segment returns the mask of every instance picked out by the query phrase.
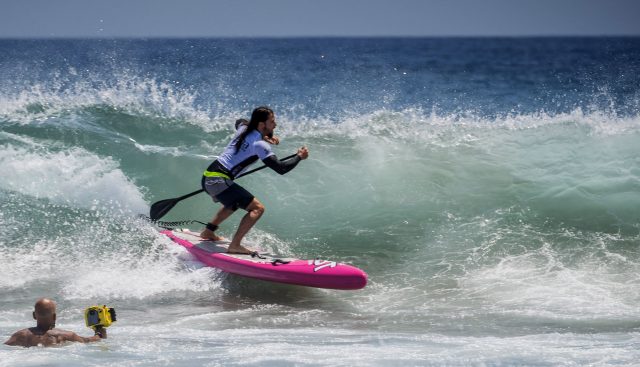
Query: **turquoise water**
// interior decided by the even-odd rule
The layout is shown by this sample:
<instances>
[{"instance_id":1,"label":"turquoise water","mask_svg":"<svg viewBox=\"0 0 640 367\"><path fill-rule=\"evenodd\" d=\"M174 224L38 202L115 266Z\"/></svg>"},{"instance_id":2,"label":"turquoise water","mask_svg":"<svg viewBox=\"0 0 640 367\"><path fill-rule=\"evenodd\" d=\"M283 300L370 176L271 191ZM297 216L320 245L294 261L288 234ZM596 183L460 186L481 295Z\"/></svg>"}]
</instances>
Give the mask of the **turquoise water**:
<instances>
[{"instance_id":1,"label":"turquoise water","mask_svg":"<svg viewBox=\"0 0 640 367\"><path fill-rule=\"evenodd\" d=\"M0 41L0 279L0 337L7 338L18 329L30 326L34 300L45 295L59 302L58 326L88 335L81 316L84 307L98 303L116 307L119 317L105 342L34 350L0 347L0 365L254 365L258 366L399 365L634 365L639 358L640 330L640 192L639 39L399 39L51 41ZM355 265L369 273L369 285L361 291L334 291L283 285L237 277L203 266L136 215L147 212L151 203L199 189L200 174L233 136L233 122L263 103L275 108L282 143L274 149L282 157L308 145L311 157L285 176L264 170L241 179L243 185L262 200L268 210L246 239L273 253L304 258L327 258ZM163 220L208 220L218 207L202 194L179 203ZM231 236L241 216L237 214L221 227L222 234Z\"/></svg>"}]
</instances>

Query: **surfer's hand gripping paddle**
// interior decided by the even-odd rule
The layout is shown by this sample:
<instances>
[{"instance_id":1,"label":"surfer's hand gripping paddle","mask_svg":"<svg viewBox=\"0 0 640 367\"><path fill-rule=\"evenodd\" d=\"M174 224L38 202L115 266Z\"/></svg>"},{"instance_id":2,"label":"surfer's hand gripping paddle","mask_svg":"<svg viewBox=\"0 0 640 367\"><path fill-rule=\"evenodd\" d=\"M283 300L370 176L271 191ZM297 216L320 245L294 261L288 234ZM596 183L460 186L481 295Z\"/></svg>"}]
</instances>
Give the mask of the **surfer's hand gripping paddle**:
<instances>
[{"instance_id":1,"label":"surfer's hand gripping paddle","mask_svg":"<svg viewBox=\"0 0 640 367\"><path fill-rule=\"evenodd\" d=\"M153 221L155 221L161 218L166 214L179 202L190 197L199 194L205 190L201 189L196 191L195 191L177 198L167 199L156 202L151 205L149 218ZM235 179L239 178L263 169L268 166L264 165L262 166L246 172L236 177ZM297 153L286 157L281 160L283 161L295 157Z\"/></svg>"}]
</instances>

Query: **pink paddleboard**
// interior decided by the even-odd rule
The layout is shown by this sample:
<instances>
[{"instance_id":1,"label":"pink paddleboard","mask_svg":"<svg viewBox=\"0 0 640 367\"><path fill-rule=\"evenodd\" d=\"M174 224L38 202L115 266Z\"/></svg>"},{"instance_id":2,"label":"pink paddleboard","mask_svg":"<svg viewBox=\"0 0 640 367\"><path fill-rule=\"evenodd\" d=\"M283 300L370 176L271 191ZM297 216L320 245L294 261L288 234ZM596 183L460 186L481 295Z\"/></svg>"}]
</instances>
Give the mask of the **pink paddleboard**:
<instances>
[{"instance_id":1,"label":"pink paddleboard","mask_svg":"<svg viewBox=\"0 0 640 367\"><path fill-rule=\"evenodd\" d=\"M178 244L183 246L201 262L208 266L215 267L230 273L263 280L313 287L335 289L352 290L364 288L367 282L367 274L359 268L349 265L326 260L305 260L289 258L277 258L267 254L260 253L261 258L248 255L226 253L228 242L204 240L196 233L185 230L166 230L161 232Z\"/></svg>"}]
</instances>

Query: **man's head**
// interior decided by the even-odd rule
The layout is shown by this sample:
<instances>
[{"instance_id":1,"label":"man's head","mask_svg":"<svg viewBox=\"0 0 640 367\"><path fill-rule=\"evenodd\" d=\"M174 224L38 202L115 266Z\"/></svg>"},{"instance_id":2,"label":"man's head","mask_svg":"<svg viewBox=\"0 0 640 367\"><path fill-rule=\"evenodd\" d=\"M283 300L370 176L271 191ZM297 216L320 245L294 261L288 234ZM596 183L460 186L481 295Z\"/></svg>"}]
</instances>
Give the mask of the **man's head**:
<instances>
[{"instance_id":1,"label":"man's head","mask_svg":"<svg viewBox=\"0 0 640 367\"><path fill-rule=\"evenodd\" d=\"M274 112L270 108L263 106L255 109L252 113L250 124L252 126L256 129L264 136L272 136L274 130L276 126L275 116Z\"/></svg>"},{"instance_id":2,"label":"man's head","mask_svg":"<svg viewBox=\"0 0 640 367\"><path fill-rule=\"evenodd\" d=\"M51 329L55 327L56 315L56 305L54 301L50 299L46 298L40 298L35 304L34 308L33 317L37 322L38 328L42 329L47 330Z\"/></svg>"},{"instance_id":3,"label":"man's head","mask_svg":"<svg viewBox=\"0 0 640 367\"><path fill-rule=\"evenodd\" d=\"M273 136L273 131L276 125L274 111L264 105L253 110L247 129L241 133L235 143L236 154L244 142L248 134L255 130L259 131L264 136Z\"/></svg>"},{"instance_id":4,"label":"man's head","mask_svg":"<svg viewBox=\"0 0 640 367\"><path fill-rule=\"evenodd\" d=\"M255 124L256 127L258 123L267 121L274 114L273 110L268 107L264 106L260 106L253 110L250 122L250 126L251 125Z\"/></svg>"}]
</instances>

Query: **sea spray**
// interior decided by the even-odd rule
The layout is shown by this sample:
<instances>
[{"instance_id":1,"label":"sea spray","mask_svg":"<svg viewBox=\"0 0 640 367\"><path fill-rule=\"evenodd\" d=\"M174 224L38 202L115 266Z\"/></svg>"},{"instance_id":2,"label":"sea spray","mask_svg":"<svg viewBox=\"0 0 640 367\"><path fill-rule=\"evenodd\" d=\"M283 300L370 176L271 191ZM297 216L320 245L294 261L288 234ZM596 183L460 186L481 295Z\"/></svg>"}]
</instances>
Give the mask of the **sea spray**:
<instances>
[{"instance_id":1,"label":"sea spray","mask_svg":"<svg viewBox=\"0 0 640 367\"><path fill-rule=\"evenodd\" d=\"M90 363L139 364L374 365L633 365L638 359L640 235L640 157L637 142L640 135L638 39L595 39L149 40L1 40L0 52L0 201L0 332L5 336L28 325L34 300L45 295L59 301L59 326L81 332L83 307L98 302L116 305L120 320L103 344L28 351L0 349L0 365L85 362ZM233 136L235 120L263 103L275 109L281 143L273 149L282 158L303 145L310 147L310 158L283 177L266 170L237 180L263 202L268 209L246 240L283 256L332 258L362 267L369 275L369 284L360 292L341 292L293 287L245 279L204 267L136 215L145 213L152 202L199 190L201 173ZM179 203L165 219L208 221L219 207L203 194ZM231 237L242 215L238 212L221 226L221 234Z\"/></svg>"}]
</instances>

